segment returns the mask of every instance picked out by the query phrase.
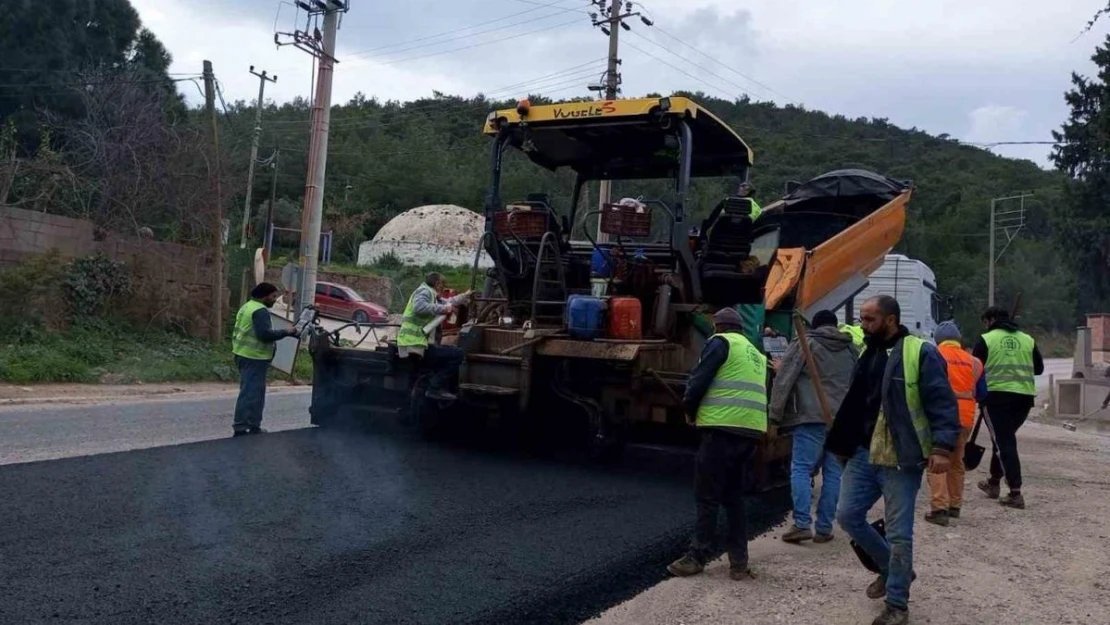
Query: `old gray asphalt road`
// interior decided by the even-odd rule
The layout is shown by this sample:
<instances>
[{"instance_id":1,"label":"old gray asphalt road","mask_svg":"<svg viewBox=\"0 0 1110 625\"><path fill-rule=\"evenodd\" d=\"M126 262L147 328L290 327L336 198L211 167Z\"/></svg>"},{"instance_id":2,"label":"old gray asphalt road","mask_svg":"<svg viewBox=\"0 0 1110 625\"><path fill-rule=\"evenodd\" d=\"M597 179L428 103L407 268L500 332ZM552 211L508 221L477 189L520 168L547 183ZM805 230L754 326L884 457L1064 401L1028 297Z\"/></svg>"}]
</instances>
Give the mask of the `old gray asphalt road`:
<instances>
[{"instance_id":1,"label":"old gray asphalt road","mask_svg":"<svg viewBox=\"0 0 1110 625\"><path fill-rule=\"evenodd\" d=\"M214 394L204 397L151 399L110 404L52 405L0 407L0 464L7 464L122 451L230 437L235 394ZM272 431L309 427L308 407L310 395L307 389L271 389L268 395L264 427Z\"/></svg>"},{"instance_id":2,"label":"old gray asphalt road","mask_svg":"<svg viewBox=\"0 0 1110 625\"><path fill-rule=\"evenodd\" d=\"M302 429L240 439L230 438L132 451L0 466L0 623L576 623L660 580L665 563L683 548L693 516L689 469L600 468L418 443L392 433L354 434L316 429ZM203 402L175 407L148 402L114 408L142 432L182 413L211 413L213 433L223 432L226 406ZM751 506L753 535L781 519L786 506L780 494L774 504ZM53 413L78 408L97 418L94 408L72 407L38 416L59 425L79 418ZM192 425L192 436L207 437L207 430ZM101 438L101 449L124 432ZM72 452L75 447L52 443L55 450ZM4 438L28 425L7 428ZM289 407L305 398L290 396Z\"/></svg>"}]
</instances>

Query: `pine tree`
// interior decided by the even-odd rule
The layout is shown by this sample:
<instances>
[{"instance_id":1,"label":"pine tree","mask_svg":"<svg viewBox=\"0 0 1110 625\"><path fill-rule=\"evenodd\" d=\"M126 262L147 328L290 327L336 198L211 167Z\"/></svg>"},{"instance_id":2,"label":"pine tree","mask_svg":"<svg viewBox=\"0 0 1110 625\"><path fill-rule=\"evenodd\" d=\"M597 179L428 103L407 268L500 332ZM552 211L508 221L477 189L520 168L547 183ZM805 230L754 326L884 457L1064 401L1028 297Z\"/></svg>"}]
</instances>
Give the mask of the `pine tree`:
<instances>
[{"instance_id":1,"label":"pine tree","mask_svg":"<svg viewBox=\"0 0 1110 625\"><path fill-rule=\"evenodd\" d=\"M1057 214L1059 238L1069 243L1064 248L1077 269L1078 307L1080 312L1103 309L1110 301L1110 173L1110 37L1107 42L1098 48L1092 58L1098 69L1097 77L1091 78L1072 73L1073 89L1066 94L1065 98L1071 110L1068 120L1053 137L1062 144L1054 148L1053 159L1057 167L1070 177L1067 190L1067 200Z\"/></svg>"}]
</instances>

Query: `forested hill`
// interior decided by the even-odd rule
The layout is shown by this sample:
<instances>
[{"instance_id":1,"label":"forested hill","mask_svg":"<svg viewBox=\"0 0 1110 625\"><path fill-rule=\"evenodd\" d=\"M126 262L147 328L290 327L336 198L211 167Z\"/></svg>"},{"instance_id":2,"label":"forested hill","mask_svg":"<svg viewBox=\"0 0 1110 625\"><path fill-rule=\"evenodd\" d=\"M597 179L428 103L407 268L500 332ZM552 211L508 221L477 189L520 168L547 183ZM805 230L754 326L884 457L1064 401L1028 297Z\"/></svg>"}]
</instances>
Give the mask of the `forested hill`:
<instances>
[{"instance_id":1,"label":"forested hill","mask_svg":"<svg viewBox=\"0 0 1110 625\"><path fill-rule=\"evenodd\" d=\"M1063 178L1030 162L1001 158L987 151L913 129L901 129L882 119L850 119L795 107L780 108L771 104L725 101L699 94L690 95L736 129L756 151L752 176L763 204L778 198L788 180L802 181L835 168L864 167L894 178L913 180L917 188L900 252L927 262L936 271L940 290L951 297L957 319L970 330L977 328L978 313L986 304L989 199L1032 190L1037 196L1026 201L1028 225L1001 257L998 272L998 302L1009 303L1021 289L1024 322L1047 329L1070 331L1074 324L1074 271L1058 258L1059 241L1054 240L1052 224L1062 202ZM327 212L334 228L351 233L339 252L352 251L357 239L350 227L362 228L367 237L392 216L408 208L431 203L452 203L479 210L488 185L489 141L480 132L488 110L514 104L441 95L409 103L384 103L359 97L333 109L328 166ZM265 111L261 156L265 157L275 146L281 148L277 214L291 225L297 222L304 182L309 112L306 102L298 101ZM517 160L507 169L505 198L521 197L528 192L547 191L562 208L569 199L572 179L547 173ZM233 106L228 121L232 134L244 135L252 127L254 111L242 104ZM725 180L699 185L697 214L706 212L725 190ZM265 173L256 180L255 198L268 197L271 182ZM644 186L624 182L615 190L618 195L641 195Z\"/></svg>"}]
</instances>

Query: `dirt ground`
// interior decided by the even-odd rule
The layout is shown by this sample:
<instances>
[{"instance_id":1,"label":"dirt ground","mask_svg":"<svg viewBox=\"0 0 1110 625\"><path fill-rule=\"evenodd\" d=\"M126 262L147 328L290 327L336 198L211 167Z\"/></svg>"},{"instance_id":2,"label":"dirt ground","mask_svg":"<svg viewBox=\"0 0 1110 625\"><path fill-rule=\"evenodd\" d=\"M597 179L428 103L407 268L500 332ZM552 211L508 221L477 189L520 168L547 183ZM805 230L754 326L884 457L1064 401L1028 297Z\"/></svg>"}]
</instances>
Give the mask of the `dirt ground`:
<instances>
[{"instance_id":1,"label":"dirt ground","mask_svg":"<svg viewBox=\"0 0 1110 625\"><path fill-rule=\"evenodd\" d=\"M1029 423L1019 432L1027 510L1009 510L986 498L973 485L985 476L989 455L977 472L969 475L962 517L943 529L920 520L927 509L927 485L922 485L915 528L915 569L919 576L911 588L910 623L948 625L1110 623L1110 456L1110 436L1066 430L1054 423ZM788 545L779 540L787 524L751 542L750 551L755 580L740 582L729 581L725 559L713 563L704 575L687 579L670 579L588 622L594 625L705 625L722 623L843 625L868 624L882 610L882 602L867 599L863 590L873 579L850 550L846 535L837 527L835 541L822 545ZM870 519L882 513L877 506Z\"/></svg>"}]
</instances>

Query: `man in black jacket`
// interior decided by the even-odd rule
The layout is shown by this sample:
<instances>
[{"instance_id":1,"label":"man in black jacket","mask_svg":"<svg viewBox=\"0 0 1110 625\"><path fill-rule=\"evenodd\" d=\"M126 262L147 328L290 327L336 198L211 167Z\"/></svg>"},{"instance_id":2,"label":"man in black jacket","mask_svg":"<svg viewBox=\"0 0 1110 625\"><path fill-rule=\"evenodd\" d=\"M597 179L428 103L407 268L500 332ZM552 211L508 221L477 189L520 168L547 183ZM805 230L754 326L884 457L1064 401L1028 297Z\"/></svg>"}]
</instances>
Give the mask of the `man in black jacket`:
<instances>
[{"instance_id":1,"label":"man in black jacket","mask_svg":"<svg viewBox=\"0 0 1110 625\"><path fill-rule=\"evenodd\" d=\"M837 519L840 525L881 570L881 574L865 591L870 599L886 598L886 608L872 625L905 625L908 621L909 590L913 579L913 538L914 510L925 467L932 473L945 474L960 430L957 401L948 379L946 363L936 347L913 336L900 323L900 306L892 297L882 296L866 300L861 307L860 321L867 338L851 384L827 438L826 450L845 461ZM880 498L884 501L885 538L867 522L867 514Z\"/></svg>"},{"instance_id":2,"label":"man in black jacket","mask_svg":"<svg viewBox=\"0 0 1110 625\"><path fill-rule=\"evenodd\" d=\"M980 337L973 350L973 355L983 363L987 381L986 422L991 429L993 445L989 479L979 483L977 487L993 499L999 499L1001 479L1005 477L1010 490L1008 495L1000 498L999 503L1009 507L1023 509L1026 503L1021 492L1022 480L1016 433L1025 422L1035 402L1036 393L1035 376L1044 373L1043 358L1032 337L1020 330L1010 318L1009 312L993 305L984 312L982 319L988 331Z\"/></svg>"}]
</instances>

